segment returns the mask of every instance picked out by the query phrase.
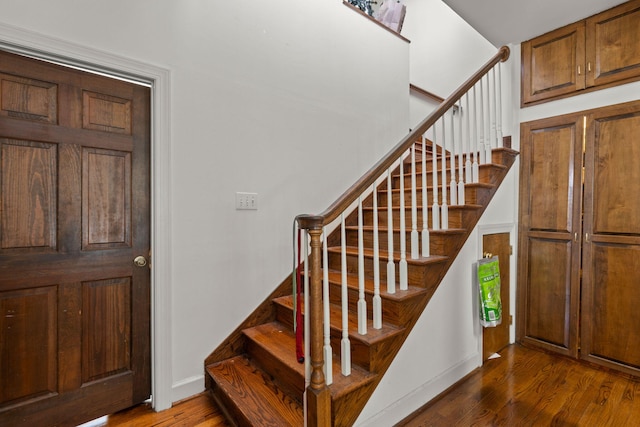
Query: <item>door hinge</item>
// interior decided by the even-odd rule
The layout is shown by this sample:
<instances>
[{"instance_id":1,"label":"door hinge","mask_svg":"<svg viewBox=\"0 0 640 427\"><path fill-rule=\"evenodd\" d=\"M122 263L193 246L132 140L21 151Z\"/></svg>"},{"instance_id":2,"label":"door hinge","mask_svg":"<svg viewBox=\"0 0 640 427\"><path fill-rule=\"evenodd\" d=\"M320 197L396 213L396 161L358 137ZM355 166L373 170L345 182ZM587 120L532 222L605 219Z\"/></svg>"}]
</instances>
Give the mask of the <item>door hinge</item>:
<instances>
[{"instance_id":1,"label":"door hinge","mask_svg":"<svg viewBox=\"0 0 640 427\"><path fill-rule=\"evenodd\" d=\"M513 325L513 315L509 315L509 325Z\"/></svg>"},{"instance_id":2,"label":"door hinge","mask_svg":"<svg viewBox=\"0 0 640 427\"><path fill-rule=\"evenodd\" d=\"M512 255L513 255L513 247L511 244L509 247L509 254Z\"/></svg>"}]
</instances>

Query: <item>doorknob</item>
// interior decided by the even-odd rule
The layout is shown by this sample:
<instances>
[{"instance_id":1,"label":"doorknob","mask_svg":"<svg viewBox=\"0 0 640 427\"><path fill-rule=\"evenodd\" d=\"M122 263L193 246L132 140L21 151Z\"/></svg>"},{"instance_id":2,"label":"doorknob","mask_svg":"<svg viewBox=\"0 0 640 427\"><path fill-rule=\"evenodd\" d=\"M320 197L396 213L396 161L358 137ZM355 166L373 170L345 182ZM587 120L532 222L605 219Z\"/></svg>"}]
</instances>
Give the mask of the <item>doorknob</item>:
<instances>
[{"instance_id":1,"label":"doorknob","mask_svg":"<svg viewBox=\"0 0 640 427\"><path fill-rule=\"evenodd\" d=\"M136 266L139 267L143 267L147 265L147 261L145 257L143 256L137 256L133 261Z\"/></svg>"}]
</instances>

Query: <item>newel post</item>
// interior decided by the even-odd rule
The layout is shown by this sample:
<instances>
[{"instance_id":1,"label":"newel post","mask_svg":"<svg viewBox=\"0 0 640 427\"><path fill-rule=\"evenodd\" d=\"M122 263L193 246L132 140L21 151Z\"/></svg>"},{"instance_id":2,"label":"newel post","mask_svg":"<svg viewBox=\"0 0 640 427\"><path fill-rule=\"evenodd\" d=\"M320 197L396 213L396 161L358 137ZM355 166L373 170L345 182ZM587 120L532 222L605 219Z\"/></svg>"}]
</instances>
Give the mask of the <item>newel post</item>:
<instances>
[{"instance_id":1,"label":"newel post","mask_svg":"<svg viewBox=\"0 0 640 427\"><path fill-rule=\"evenodd\" d=\"M329 389L326 382L323 370L323 351L322 282L321 265L322 243L321 239L323 218L315 216L298 216L298 223L301 229L307 229L311 239L309 295L305 295L305 313L309 318L310 330L308 339L310 340L310 360L311 370L310 383L306 390L307 404L307 423L309 427L331 427L331 398Z\"/></svg>"}]
</instances>

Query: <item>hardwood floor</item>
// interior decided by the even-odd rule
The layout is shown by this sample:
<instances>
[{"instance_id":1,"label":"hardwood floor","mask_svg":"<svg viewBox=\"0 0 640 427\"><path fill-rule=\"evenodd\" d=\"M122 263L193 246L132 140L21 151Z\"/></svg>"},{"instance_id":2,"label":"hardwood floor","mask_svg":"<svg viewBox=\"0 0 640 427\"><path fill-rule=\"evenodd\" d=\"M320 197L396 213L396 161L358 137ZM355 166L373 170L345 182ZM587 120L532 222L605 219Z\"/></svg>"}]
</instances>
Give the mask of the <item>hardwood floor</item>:
<instances>
[{"instance_id":1,"label":"hardwood floor","mask_svg":"<svg viewBox=\"0 0 640 427\"><path fill-rule=\"evenodd\" d=\"M399 423L396 427L461 426L514 426L619 427L640 425L640 379L622 375L602 368L595 368L575 360L530 349L517 345L511 345L501 352L501 358L490 360L442 395Z\"/></svg>"},{"instance_id":2,"label":"hardwood floor","mask_svg":"<svg viewBox=\"0 0 640 427\"><path fill-rule=\"evenodd\" d=\"M204 392L188 399L178 402L170 409L155 413L150 404L145 403L134 407L108 416L83 425L80 427L114 427L118 426L137 427L230 427L219 408L214 403L208 393Z\"/></svg>"},{"instance_id":3,"label":"hardwood floor","mask_svg":"<svg viewBox=\"0 0 640 427\"><path fill-rule=\"evenodd\" d=\"M487 361L484 366L468 375L465 379L399 423L396 427L459 426L514 426L623 427L640 425L640 379L622 375L602 368L595 368L575 360L530 349L517 345L511 345L500 353L502 357ZM170 426L193 427L229 427L220 410L214 404L208 394L204 393L173 405L171 409L157 413L146 403L104 418L91 425L97 427L131 426L135 427Z\"/></svg>"}]
</instances>

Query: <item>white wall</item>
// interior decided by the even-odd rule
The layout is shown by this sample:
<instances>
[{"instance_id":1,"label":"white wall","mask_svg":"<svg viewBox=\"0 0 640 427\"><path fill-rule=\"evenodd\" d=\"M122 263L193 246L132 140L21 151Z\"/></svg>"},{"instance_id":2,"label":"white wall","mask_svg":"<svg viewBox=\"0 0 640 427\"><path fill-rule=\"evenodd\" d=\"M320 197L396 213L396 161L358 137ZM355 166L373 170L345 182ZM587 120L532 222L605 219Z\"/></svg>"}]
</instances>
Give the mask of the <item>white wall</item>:
<instances>
[{"instance_id":1,"label":"white wall","mask_svg":"<svg viewBox=\"0 0 640 427\"><path fill-rule=\"evenodd\" d=\"M0 42L2 38L2 25L35 32L45 36L168 69L171 77L170 110L171 179L169 188L159 189L170 194L171 258L153 261L170 263L171 331L170 365L172 390L158 391L169 395L172 402L203 390L203 359L289 274L291 259L291 226L295 214L321 212L406 133L409 127L408 85L409 81L408 44L345 7L342 2L321 0L262 2L183 0L109 0L55 0L0 0ZM235 211L235 191L258 192L258 211Z\"/></svg>"}]
</instances>

